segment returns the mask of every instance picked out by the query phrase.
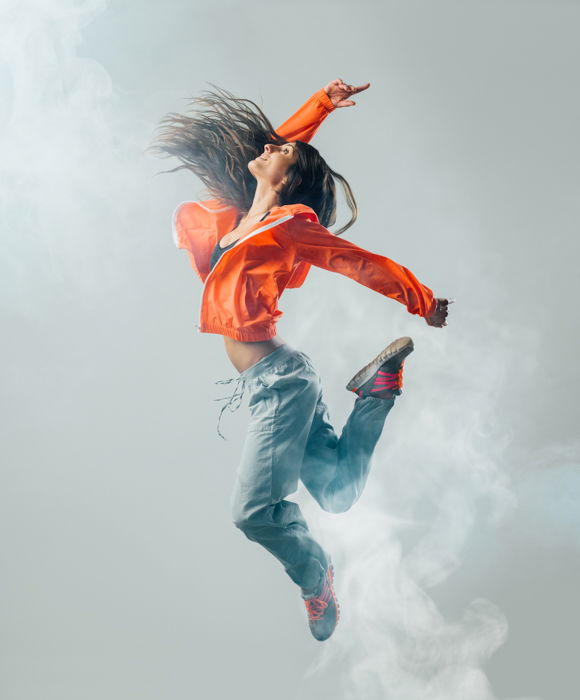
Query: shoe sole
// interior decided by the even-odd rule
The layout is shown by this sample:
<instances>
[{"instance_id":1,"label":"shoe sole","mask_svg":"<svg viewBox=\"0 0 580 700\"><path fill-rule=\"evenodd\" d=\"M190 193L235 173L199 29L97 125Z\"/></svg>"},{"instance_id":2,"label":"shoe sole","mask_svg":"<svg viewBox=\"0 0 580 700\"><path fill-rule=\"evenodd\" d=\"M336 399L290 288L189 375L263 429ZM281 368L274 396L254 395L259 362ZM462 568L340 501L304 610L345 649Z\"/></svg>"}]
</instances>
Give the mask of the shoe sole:
<instances>
[{"instance_id":1,"label":"shoe sole","mask_svg":"<svg viewBox=\"0 0 580 700\"><path fill-rule=\"evenodd\" d=\"M331 563L330 567L330 571L331 573L330 577L331 587L334 603L336 607L337 611L337 625L340 618L340 606L337 600L336 599L334 592L333 584L334 578L334 567Z\"/></svg>"},{"instance_id":2,"label":"shoe sole","mask_svg":"<svg viewBox=\"0 0 580 700\"><path fill-rule=\"evenodd\" d=\"M330 567L330 578L332 597L336 608L337 614L335 627L333 629L330 636L333 634L340 619L340 606L335 596L333 583L334 581L334 567L331 563Z\"/></svg>"},{"instance_id":3,"label":"shoe sole","mask_svg":"<svg viewBox=\"0 0 580 700\"><path fill-rule=\"evenodd\" d=\"M404 353L405 356L411 353L414 349L413 340L409 337L402 337L392 342L378 355L368 364L355 375L346 385L346 389L350 391L355 391L373 376L380 366L397 355Z\"/></svg>"}]
</instances>

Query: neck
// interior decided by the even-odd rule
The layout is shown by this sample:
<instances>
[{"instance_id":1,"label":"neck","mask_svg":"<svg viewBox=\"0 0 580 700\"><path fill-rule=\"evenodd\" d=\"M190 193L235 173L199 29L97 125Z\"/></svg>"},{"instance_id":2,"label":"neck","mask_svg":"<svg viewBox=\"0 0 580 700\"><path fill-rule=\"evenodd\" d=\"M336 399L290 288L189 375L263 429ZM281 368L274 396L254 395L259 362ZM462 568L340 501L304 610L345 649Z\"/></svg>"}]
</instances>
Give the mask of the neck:
<instances>
[{"instance_id":1,"label":"neck","mask_svg":"<svg viewBox=\"0 0 580 700\"><path fill-rule=\"evenodd\" d=\"M257 187L253 201L247 216L250 217L263 214L280 205L279 194L267 183L258 182Z\"/></svg>"}]
</instances>

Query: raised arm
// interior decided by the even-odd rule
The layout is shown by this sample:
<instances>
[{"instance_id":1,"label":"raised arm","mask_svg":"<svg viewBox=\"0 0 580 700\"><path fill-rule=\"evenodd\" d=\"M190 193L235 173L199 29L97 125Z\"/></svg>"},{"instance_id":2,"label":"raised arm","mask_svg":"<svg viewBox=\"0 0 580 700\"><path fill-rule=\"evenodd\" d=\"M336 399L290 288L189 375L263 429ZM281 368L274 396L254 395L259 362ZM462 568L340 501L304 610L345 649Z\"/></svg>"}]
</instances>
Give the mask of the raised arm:
<instances>
[{"instance_id":1,"label":"raised arm","mask_svg":"<svg viewBox=\"0 0 580 700\"><path fill-rule=\"evenodd\" d=\"M288 141L300 140L308 143L313 137L324 120L335 108L325 91L323 87L315 93L290 117L280 126L276 130L278 134Z\"/></svg>"},{"instance_id":2,"label":"raised arm","mask_svg":"<svg viewBox=\"0 0 580 700\"><path fill-rule=\"evenodd\" d=\"M409 312L427 318L433 315L437 308L437 302L429 288L419 282L412 272L405 267L386 257L372 253L341 237L335 236L319 223L301 218L295 218L284 225L289 239L288 243L294 247L297 261L303 261L324 269L344 275L377 292L394 299L405 305Z\"/></svg>"},{"instance_id":3,"label":"raised arm","mask_svg":"<svg viewBox=\"0 0 580 700\"><path fill-rule=\"evenodd\" d=\"M368 88L370 83L358 87L347 85L340 79L336 79L325 86L312 95L299 109L276 130L279 135L289 141L299 140L307 143L311 140L326 117L336 108L352 106L357 104L349 98L355 94Z\"/></svg>"}]
</instances>

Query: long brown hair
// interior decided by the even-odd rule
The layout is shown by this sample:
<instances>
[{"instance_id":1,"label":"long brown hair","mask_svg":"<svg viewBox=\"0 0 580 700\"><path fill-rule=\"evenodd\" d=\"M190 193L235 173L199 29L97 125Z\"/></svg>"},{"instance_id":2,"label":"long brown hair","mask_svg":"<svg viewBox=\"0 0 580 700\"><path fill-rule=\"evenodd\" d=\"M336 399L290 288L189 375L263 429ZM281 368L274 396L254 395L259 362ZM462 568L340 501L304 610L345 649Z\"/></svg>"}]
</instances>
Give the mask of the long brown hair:
<instances>
[{"instance_id":1,"label":"long brown hair","mask_svg":"<svg viewBox=\"0 0 580 700\"><path fill-rule=\"evenodd\" d=\"M162 157L175 156L182 164L164 173L187 169L201 179L211 197L233 206L245 213L249 211L258 184L248 168L248 163L262 154L266 143L283 144L288 142L278 134L260 107L250 100L236 97L226 90L209 83L216 91L204 91L201 96L189 100L191 116L171 112L161 120L157 135L148 150ZM334 235L340 235L356 222L358 210L352 190L344 177L330 168L316 148L302 141L296 141L298 158L289 168L287 182L280 194L280 205L300 203L311 207L316 213L321 224L327 228L336 222L336 179L341 183L352 218Z\"/></svg>"}]
</instances>

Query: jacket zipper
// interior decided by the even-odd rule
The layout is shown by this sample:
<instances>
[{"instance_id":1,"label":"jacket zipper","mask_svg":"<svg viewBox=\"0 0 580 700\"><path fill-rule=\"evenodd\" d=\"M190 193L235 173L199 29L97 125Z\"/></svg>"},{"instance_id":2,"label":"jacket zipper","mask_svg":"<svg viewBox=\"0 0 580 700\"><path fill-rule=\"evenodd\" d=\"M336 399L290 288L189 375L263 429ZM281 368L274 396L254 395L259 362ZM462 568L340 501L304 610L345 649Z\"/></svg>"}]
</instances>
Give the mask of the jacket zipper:
<instances>
[{"instance_id":1,"label":"jacket zipper","mask_svg":"<svg viewBox=\"0 0 580 700\"><path fill-rule=\"evenodd\" d=\"M205 292L209 278L228 253L235 249L238 245L247 240L247 239L265 231L294 217L294 215L290 214L274 221L248 234L244 237L238 240L234 246L223 253L214 266L208 274L204 283L199 309L199 320L201 324L201 318ZM195 325L199 333L201 331L200 325L196 324Z\"/></svg>"}]
</instances>

